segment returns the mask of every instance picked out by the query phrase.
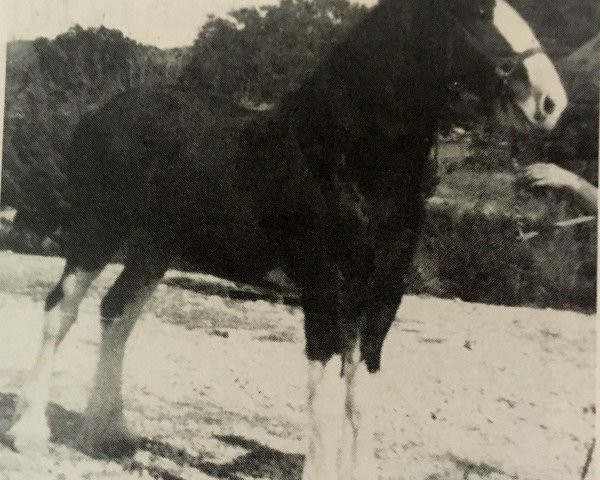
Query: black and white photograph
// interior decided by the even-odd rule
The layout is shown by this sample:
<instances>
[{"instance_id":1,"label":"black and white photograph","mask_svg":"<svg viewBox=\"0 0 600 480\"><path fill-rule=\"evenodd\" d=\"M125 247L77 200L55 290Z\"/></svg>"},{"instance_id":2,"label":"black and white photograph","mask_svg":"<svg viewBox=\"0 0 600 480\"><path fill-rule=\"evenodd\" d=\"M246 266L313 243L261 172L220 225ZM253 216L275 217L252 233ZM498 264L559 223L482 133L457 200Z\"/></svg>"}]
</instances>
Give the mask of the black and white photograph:
<instances>
[{"instance_id":1,"label":"black and white photograph","mask_svg":"<svg viewBox=\"0 0 600 480\"><path fill-rule=\"evenodd\" d=\"M597 210L600 67L600 3L595 0L137 0L5 0L0 40L1 170L0 195L0 480L592 480L596 479Z\"/></svg>"}]
</instances>

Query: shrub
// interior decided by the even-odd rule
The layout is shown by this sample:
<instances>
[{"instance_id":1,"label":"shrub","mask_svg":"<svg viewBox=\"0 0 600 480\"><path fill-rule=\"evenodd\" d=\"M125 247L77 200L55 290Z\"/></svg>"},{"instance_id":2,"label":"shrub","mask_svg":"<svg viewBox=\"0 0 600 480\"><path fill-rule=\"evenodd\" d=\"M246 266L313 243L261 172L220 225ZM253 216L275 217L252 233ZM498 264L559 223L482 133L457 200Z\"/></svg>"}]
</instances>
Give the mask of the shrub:
<instances>
[{"instance_id":1,"label":"shrub","mask_svg":"<svg viewBox=\"0 0 600 480\"><path fill-rule=\"evenodd\" d=\"M446 297L456 297L466 301L513 305L534 305L540 307L575 308L590 311L595 308L596 282L596 247L595 230L588 225L559 231L549 231L527 241L520 241L518 237L520 219L515 215L497 213L487 214L476 208L460 210L445 206L437 206L429 209L411 275L409 292ZM542 228L550 223L550 219L540 219L537 224L529 228Z\"/></svg>"},{"instance_id":2,"label":"shrub","mask_svg":"<svg viewBox=\"0 0 600 480\"><path fill-rule=\"evenodd\" d=\"M57 256L60 252L60 248L58 244L49 238L43 238L36 234L30 231L15 228L12 221L5 219L0 219L0 250L8 250L18 253L44 255L47 256Z\"/></svg>"}]
</instances>

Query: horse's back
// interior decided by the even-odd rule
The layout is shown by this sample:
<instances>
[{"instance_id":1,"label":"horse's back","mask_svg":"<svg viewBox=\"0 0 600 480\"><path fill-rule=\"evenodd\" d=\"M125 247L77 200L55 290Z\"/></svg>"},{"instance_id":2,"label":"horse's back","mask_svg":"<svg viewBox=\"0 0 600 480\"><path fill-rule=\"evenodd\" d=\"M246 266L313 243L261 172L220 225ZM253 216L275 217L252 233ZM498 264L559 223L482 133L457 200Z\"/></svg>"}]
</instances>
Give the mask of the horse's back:
<instances>
[{"instance_id":1,"label":"horse's back","mask_svg":"<svg viewBox=\"0 0 600 480\"><path fill-rule=\"evenodd\" d=\"M174 86L162 86L148 89L137 89L120 94L98 110L82 120L76 130L69 150L66 156L67 196L74 215L101 212L131 222L151 214L150 209L174 207L172 201L185 194L177 204L179 208L187 206L193 193L189 191L195 177L209 181L224 177L235 157L239 142L238 138L250 119L249 113L220 97L200 93Z\"/></svg>"},{"instance_id":2,"label":"horse's back","mask_svg":"<svg viewBox=\"0 0 600 480\"><path fill-rule=\"evenodd\" d=\"M162 86L125 92L82 120L75 133L67 158L67 197L70 204L70 217L66 226L73 236L72 244L86 251L84 236L89 236L91 231L103 231L102 236L120 237L123 242L134 228L141 228L149 232L156 242L166 244L179 257L208 271L232 277L243 263L252 276L262 276L269 246L263 229L259 194L256 189L258 183L273 182L273 178L264 178L268 169L249 166L248 161L260 162L258 158L249 159L245 153L252 145L252 133L270 114L250 111L225 98L176 86Z\"/></svg>"}]
</instances>

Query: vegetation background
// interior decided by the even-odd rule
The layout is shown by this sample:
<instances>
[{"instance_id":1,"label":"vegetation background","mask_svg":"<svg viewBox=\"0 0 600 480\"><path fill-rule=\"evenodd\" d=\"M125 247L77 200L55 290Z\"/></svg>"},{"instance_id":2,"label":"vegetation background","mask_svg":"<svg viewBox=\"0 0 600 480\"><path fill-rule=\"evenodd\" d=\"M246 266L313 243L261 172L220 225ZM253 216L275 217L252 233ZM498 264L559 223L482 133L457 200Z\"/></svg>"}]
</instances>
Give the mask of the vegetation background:
<instances>
[{"instance_id":1,"label":"vegetation background","mask_svg":"<svg viewBox=\"0 0 600 480\"><path fill-rule=\"evenodd\" d=\"M409 285L412 292L490 303L523 304L593 310L596 303L596 223L556 231L550 227L555 222L580 215L571 199L554 192L526 192L519 184L519 167L538 161L552 161L577 172L597 185L598 139L599 32L600 4L594 0L513 0L515 6L530 23L557 64L572 100L558 128L553 133L520 135L508 130L501 131L471 108L475 99L460 91L448 107L432 169L441 182L429 198L429 212ZM165 50L138 43L107 27L86 29L76 26L52 40L15 41L8 43L5 116L0 227L0 248L27 253L59 255L61 233L52 227L68 208L61 191L66 177L62 155L79 118L96 109L117 93L138 86L174 81L222 93L251 108L265 108L302 83L322 58L368 10L345 0L281 0L277 6L238 9L225 18L212 17L201 27L193 46ZM519 241L519 232L540 230L542 234L528 241Z\"/></svg>"}]
</instances>

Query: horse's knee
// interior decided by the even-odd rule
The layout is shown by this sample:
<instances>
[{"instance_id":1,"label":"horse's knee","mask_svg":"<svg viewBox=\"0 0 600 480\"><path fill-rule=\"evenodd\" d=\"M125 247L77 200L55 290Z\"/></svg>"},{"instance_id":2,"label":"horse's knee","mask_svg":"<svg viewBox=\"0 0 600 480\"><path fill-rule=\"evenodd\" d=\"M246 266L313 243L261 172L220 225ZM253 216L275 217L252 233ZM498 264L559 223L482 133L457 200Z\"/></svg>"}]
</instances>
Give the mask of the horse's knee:
<instances>
[{"instance_id":1,"label":"horse's knee","mask_svg":"<svg viewBox=\"0 0 600 480\"><path fill-rule=\"evenodd\" d=\"M110 326L115 319L122 317L125 307L126 302L124 296L111 288L102 300L100 306L101 322L106 326Z\"/></svg>"},{"instance_id":2,"label":"horse's knee","mask_svg":"<svg viewBox=\"0 0 600 480\"><path fill-rule=\"evenodd\" d=\"M364 361L367 371L372 374L377 372L380 370L382 349L383 347L383 338L376 338L361 342L361 357Z\"/></svg>"},{"instance_id":3,"label":"horse's knee","mask_svg":"<svg viewBox=\"0 0 600 480\"><path fill-rule=\"evenodd\" d=\"M136 275L136 272L129 272L124 270L102 300L100 306L101 319L103 327L114 327L119 326L118 331L129 332L135 323L139 315L144 304L154 290L158 283L155 279L145 282Z\"/></svg>"},{"instance_id":4,"label":"horse's knee","mask_svg":"<svg viewBox=\"0 0 600 480\"><path fill-rule=\"evenodd\" d=\"M78 268L74 268L67 265L63 274L59 282L46 297L44 310L47 312L53 310L60 302L62 311L69 313L76 312L79 305L91 283L100 271L88 271Z\"/></svg>"},{"instance_id":5,"label":"horse's knee","mask_svg":"<svg viewBox=\"0 0 600 480\"><path fill-rule=\"evenodd\" d=\"M360 352L360 359L364 360L367 369L369 373L377 373L380 369L383 345L388 332L394 320L395 314L395 309L390 309L386 314L381 314L371 317L367 317L367 321L363 324L359 334Z\"/></svg>"},{"instance_id":6,"label":"horse's knee","mask_svg":"<svg viewBox=\"0 0 600 480\"><path fill-rule=\"evenodd\" d=\"M59 341L66 332L75 321L77 316L78 308L91 282L96 275L95 272L88 272L78 269L74 269L67 266L61 279L58 283L51 291L46 298L44 308L46 315L43 334L46 339L57 338Z\"/></svg>"},{"instance_id":7,"label":"horse's knee","mask_svg":"<svg viewBox=\"0 0 600 480\"><path fill-rule=\"evenodd\" d=\"M334 355L341 355L345 348L342 322L333 315L319 315L312 313L305 313L305 326L306 348L305 352L309 361L318 361L326 364Z\"/></svg>"},{"instance_id":8,"label":"horse's knee","mask_svg":"<svg viewBox=\"0 0 600 480\"><path fill-rule=\"evenodd\" d=\"M62 281L55 286L47 296L45 302L44 311L48 312L55 308L58 304L63 299L64 295L62 288Z\"/></svg>"}]
</instances>

